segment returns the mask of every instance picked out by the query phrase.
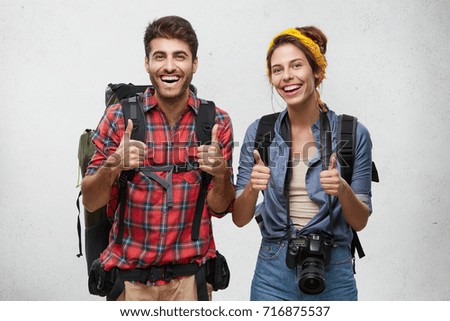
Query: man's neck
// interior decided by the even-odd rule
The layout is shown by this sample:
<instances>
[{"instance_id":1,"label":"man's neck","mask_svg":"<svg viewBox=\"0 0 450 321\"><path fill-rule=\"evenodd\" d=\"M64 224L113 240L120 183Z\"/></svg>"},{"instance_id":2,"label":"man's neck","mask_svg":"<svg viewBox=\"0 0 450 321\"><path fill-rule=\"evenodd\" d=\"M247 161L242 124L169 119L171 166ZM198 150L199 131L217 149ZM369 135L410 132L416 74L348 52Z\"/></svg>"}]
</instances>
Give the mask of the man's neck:
<instances>
[{"instance_id":1,"label":"man's neck","mask_svg":"<svg viewBox=\"0 0 450 321\"><path fill-rule=\"evenodd\" d=\"M175 124L184 112L189 98L189 90L187 90L185 94L172 98L165 98L158 95L158 93L155 93L155 99L157 100L158 106L164 113L166 118L169 123L170 127L173 128Z\"/></svg>"}]
</instances>

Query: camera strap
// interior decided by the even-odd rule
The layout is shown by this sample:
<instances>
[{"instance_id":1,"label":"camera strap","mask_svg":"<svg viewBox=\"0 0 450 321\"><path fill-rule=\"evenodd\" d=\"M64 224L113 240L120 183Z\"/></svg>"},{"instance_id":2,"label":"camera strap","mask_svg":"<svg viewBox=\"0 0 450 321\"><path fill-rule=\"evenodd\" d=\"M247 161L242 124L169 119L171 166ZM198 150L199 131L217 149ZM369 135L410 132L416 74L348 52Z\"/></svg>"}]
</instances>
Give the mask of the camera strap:
<instances>
[{"instance_id":1,"label":"camera strap","mask_svg":"<svg viewBox=\"0 0 450 321\"><path fill-rule=\"evenodd\" d=\"M328 170L331 154L332 156L332 134L330 122L326 113L320 110L320 136L321 152L322 170ZM292 169L290 163L287 169L284 190L284 194L286 199L288 216L287 214L287 228L288 226L287 234L288 238L291 238L291 233L289 233L290 227L290 212L289 189L290 182L292 175ZM336 204L337 198L327 195L327 205L330 218L329 233L334 236L333 231L335 222L335 218L332 214L332 210ZM281 137L288 137L290 130L289 122L285 122L287 126L281 126ZM289 152L291 152L291 144L289 140L285 140L289 146ZM289 154L289 160L291 157Z\"/></svg>"}]
</instances>

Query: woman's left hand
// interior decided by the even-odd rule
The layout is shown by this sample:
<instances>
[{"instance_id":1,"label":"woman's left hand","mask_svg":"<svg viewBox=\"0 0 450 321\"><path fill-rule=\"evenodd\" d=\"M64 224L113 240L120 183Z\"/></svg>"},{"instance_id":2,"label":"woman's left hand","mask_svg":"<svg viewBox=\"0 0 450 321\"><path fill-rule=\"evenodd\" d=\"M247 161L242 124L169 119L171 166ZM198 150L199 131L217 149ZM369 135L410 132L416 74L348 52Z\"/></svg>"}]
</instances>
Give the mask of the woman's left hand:
<instances>
[{"instance_id":1,"label":"woman's left hand","mask_svg":"<svg viewBox=\"0 0 450 321\"><path fill-rule=\"evenodd\" d=\"M336 165L337 161L335 152L330 156L330 161L328 169L321 172L320 177L320 182L325 193L326 193L332 196L339 196L342 192L345 186L345 182L340 175L337 169Z\"/></svg>"}]
</instances>

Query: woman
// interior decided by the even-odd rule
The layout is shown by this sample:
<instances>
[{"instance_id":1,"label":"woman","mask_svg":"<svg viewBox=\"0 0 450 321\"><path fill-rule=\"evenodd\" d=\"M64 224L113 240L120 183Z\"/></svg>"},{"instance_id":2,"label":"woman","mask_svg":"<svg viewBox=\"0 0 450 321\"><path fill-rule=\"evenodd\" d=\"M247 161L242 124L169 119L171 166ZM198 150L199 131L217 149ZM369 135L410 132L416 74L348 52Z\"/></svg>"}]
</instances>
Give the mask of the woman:
<instances>
[{"instance_id":1,"label":"woman","mask_svg":"<svg viewBox=\"0 0 450 321\"><path fill-rule=\"evenodd\" d=\"M290 28L275 36L269 46L267 56L267 70L270 83L286 103L287 108L279 114L274 126L275 134L269 149L270 164L264 164L258 151L248 147L253 145L259 120L250 125L246 133L241 153L237 183L237 196L233 209L233 222L240 227L246 225L254 216L260 227L262 240L251 288L251 300L357 300L357 290L354 276L350 246L352 239L352 228L358 232L366 226L371 210L371 142L369 132L361 123L356 124L355 157L351 186L340 175L340 167L335 154L323 161L320 136L326 129L323 124L327 123L332 134L332 147L336 151L336 137L339 117L321 101L317 89L325 77L327 38L317 27ZM264 191L264 201L256 206L259 191Z\"/></svg>"}]
</instances>

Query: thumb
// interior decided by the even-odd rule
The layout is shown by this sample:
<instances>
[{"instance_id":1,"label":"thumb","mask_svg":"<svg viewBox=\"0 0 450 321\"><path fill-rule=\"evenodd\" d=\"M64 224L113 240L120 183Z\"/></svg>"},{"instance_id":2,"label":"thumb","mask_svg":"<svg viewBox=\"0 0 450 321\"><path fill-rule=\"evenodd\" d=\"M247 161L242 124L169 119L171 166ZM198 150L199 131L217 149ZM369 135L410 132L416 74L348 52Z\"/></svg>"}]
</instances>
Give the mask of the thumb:
<instances>
[{"instance_id":1,"label":"thumb","mask_svg":"<svg viewBox=\"0 0 450 321\"><path fill-rule=\"evenodd\" d=\"M331 170L336 169L337 158L336 157L336 153L333 153L330 157L329 167L328 170Z\"/></svg>"},{"instance_id":2,"label":"thumb","mask_svg":"<svg viewBox=\"0 0 450 321\"><path fill-rule=\"evenodd\" d=\"M218 142L218 126L219 125L215 124L212 129L211 136L211 144L217 144Z\"/></svg>"},{"instance_id":3,"label":"thumb","mask_svg":"<svg viewBox=\"0 0 450 321\"><path fill-rule=\"evenodd\" d=\"M130 119L128 119L128 122L125 130L125 134L131 135L131 134L133 130L133 121Z\"/></svg>"},{"instance_id":4,"label":"thumb","mask_svg":"<svg viewBox=\"0 0 450 321\"><path fill-rule=\"evenodd\" d=\"M259 165L265 165L261 158L261 157L258 150L256 148L253 152L254 160L255 158L255 163Z\"/></svg>"}]
</instances>

